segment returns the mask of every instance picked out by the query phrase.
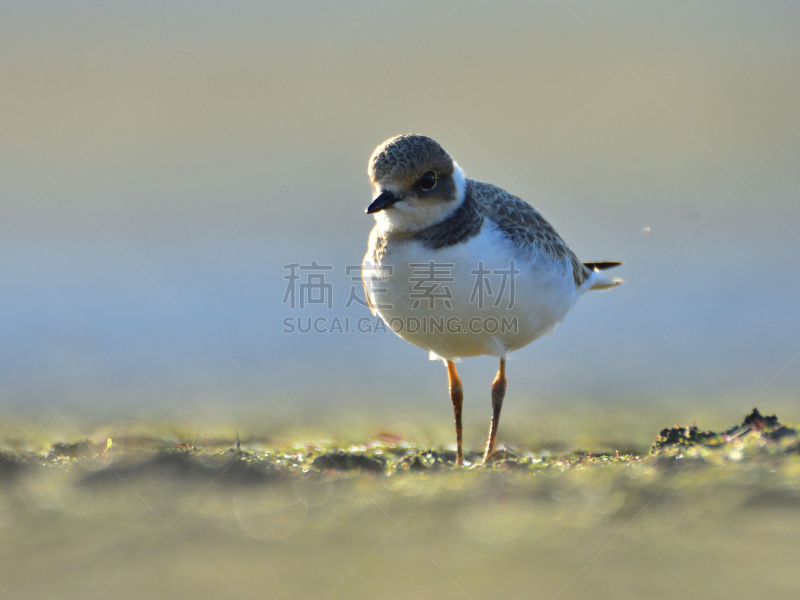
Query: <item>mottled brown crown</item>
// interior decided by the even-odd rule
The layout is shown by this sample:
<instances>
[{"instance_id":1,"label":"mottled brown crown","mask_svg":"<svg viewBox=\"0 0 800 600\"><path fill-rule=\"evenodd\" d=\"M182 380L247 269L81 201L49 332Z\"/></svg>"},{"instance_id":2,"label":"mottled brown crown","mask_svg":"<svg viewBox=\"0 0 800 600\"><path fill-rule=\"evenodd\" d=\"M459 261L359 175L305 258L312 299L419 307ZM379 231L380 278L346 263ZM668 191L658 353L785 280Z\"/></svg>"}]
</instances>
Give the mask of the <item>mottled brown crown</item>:
<instances>
[{"instance_id":1,"label":"mottled brown crown","mask_svg":"<svg viewBox=\"0 0 800 600\"><path fill-rule=\"evenodd\" d=\"M422 170L437 169L441 172L453 172L453 161L451 156L434 140L426 136L415 134L405 134L388 139L375 149L370 159L368 173L373 183L390 179L402 180L408 177L416 177Z\"/></svg>"}]
</instances>

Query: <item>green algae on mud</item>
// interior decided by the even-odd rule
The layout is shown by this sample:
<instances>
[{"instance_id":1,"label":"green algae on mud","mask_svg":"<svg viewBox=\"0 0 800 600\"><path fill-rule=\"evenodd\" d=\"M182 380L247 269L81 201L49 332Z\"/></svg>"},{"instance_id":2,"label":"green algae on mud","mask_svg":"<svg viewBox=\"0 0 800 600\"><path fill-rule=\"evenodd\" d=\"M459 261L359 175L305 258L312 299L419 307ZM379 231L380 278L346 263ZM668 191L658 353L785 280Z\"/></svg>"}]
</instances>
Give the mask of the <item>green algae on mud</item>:
<instances>
[{"instance_id":1,"label":"green algae on mud","mask_svg":"<svg viewBox=\"0 0 800 600\"><path fill-rule=\"evenodd\" d=\"M335 475L391 476L404 473L436 473L456 470L455 453L439 448L424 447L396 440L370 442L359 446L294 446L290 448L271 447L260 443L232 444L225 440L205 439L203 445L176 442L174 438L148 435L129 435L115 439L56 442L44 453L7 449L0 452L0 478L14 478L33 468L46 467L87 472L80 482L87 484L110 483L151 475L189 480L216 479L235 484L255 484L312 473ZM715 464L776 460L800 454L800 431L780 423L776 416L763 416L755 408L741 424L719 433L699 430L696 426L666 428L661 431L649 453L639 455L634 453L577 451L559 454L544 450L534 452L508 448L498 451L486 468L480 466L481 454L472 450L466 453L465 471L519 472L564 471L569 469L650 464L662 465L675 460L688 459Z\"/></svg>"},{"instance_id":2,"label":"green algae on mud","mask_svg":"<svg viewBox=\"0 0 800 600\"><path fill-rule=\"evenodd\" d=\"M702 431L694 425L687 427L680 426L664 429L660 432L650 454L663 459L690 458L719 463L740 461L747 459L752 461L800 454L800 431L788 425L782 424L776 416L762 416L758 409L754 408L741 424L720 432Z\"/></svg>"},{"instance_id":3,"label":"green algae on mud","mask_svg":"<svg viewBox=\"0 0 800 600\"><path fill-rule=\"evenodd\" d=\"M454 452L387 438L362 445L281 446L244 439L237 449L235 440L186 432L178 435L147 429L116 430L110 443L105 435L43 445L40 451L0 444L0 552L0 584L15 598L207 598L238 597L395 598L462 597L452 580L475 598L517 597L554 598L568 585L568 598L677 598L675 573L701 597L781 597L796 584L796 559L800 546L800 456L797 431L764 417L718 434L684 426L664 430L649 453L556 452L505 448L487 469L479 466L480 453L468 453L469 467L454 467Z\"/></svg>"}]
</instances>

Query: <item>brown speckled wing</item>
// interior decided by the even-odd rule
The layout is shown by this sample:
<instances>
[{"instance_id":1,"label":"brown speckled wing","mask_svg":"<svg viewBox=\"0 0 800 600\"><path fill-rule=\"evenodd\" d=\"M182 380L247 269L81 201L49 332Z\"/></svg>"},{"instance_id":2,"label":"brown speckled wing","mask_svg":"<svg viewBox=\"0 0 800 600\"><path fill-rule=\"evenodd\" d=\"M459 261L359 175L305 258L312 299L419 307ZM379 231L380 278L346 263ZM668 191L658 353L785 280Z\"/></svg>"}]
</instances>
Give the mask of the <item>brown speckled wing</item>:
<instances>
[{"instance_id":1,"label":"brown speckled wing","mask_svg":"<svg viewBox=\"0 0 800 600\"><path fill-rule=\"evenodd\" d=\"M535 245L552 258L569 261L572 266L576 286L580 286L590 274L554 229L538 211L525 201L494 185L474 180L468 180L468 191L485 213L486 217L495 223L499 229L516 243L523 246Z\"/></svg>"}]
</instances>

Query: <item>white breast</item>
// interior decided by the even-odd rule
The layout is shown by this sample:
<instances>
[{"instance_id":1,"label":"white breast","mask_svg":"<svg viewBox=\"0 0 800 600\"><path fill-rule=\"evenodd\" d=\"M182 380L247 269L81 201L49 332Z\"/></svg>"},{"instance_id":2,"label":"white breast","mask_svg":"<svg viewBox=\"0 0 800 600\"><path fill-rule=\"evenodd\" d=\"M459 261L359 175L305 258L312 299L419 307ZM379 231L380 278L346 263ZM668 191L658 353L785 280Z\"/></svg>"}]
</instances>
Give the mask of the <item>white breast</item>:
<instances>
[{"instance_id":1,"label":"white breast","mask_svg":"<svg viewBox=\"0 0 800 600\"><path fill-rule=\"evenodd\" d=\"M368 253L364 261L364 278L368 295L378 314L401 338L429 351L432 358L455 359L478 355L505 356L553 330L572 307L577 297L571 264L567 261L553 259L534 247L523 250L504 237L494 224L487 220L479 234L461 243L439 249L430 249L413 240L389 245L378 266L371 267L372 253ZM502 298L499 294L504 271L506 280Z\"/></svg>"}]
</instances>

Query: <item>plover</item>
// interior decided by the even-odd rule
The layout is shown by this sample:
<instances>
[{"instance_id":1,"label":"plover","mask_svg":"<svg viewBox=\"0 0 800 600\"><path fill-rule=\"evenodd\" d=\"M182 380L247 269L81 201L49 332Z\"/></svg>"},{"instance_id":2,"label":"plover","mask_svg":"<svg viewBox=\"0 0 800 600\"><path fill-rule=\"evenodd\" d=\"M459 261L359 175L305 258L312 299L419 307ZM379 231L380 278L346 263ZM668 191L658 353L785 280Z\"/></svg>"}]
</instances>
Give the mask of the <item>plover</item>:
<instances>
[{"instance_id":1,"label":"plover","mask_svg":"<svg viewBox=\"0 0 800 600\"><path fill-rule=\"evenodd\" d=\"M499 369L491 389L492 417L483 460L484 465L494 452L501 410L506 388L506 355L553 331L585 291L610 289L623 280L607 278L601 271L622 264L617 262L581 263L549 223L531 205L496 186L466 178L461 168L437 142L423 135L410 134L393 137L377 147L369 161L368 174L377 195L365 211L376 219L362 267L362 276L369 306L401 338L428 351L430 358L442 360L446 365L455 420L458 464L463 464L462 423L463 391L455 363L461 359L484 354L500 358Z\"/></svg>"}]
</instances>

